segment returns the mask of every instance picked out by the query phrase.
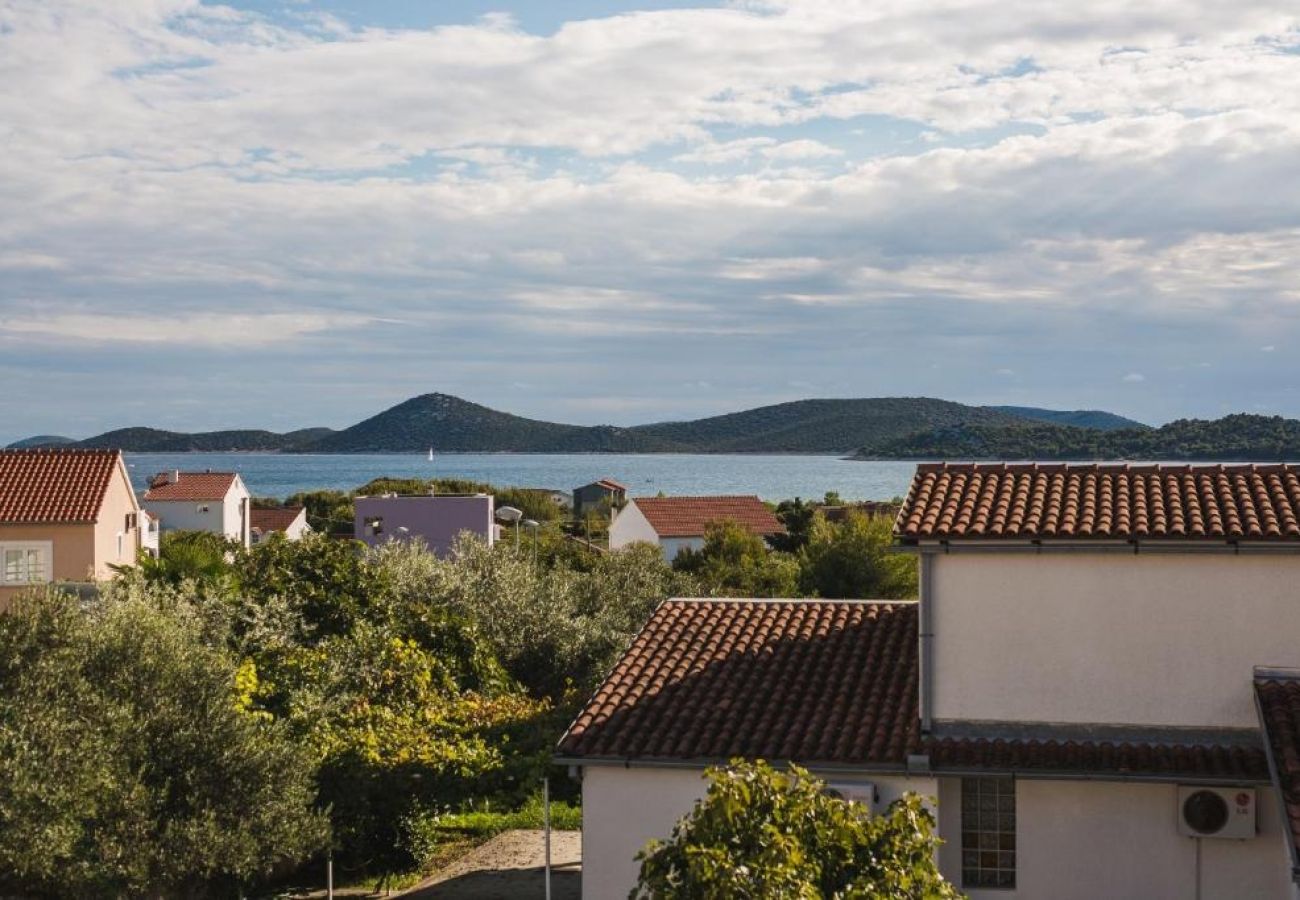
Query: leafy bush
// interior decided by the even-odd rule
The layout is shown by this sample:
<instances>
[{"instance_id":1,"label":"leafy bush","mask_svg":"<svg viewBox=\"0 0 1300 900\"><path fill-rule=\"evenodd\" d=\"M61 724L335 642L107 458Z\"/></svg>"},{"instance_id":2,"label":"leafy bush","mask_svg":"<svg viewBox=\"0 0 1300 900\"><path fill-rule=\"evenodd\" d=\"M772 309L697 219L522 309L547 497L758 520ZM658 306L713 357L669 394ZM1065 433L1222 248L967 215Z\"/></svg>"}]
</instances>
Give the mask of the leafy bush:
<instances>
[{"instance_id":1,"label":"leafy bush","mask_svg":"<svg viewBox=\"0 0 1300 900\"><path fill-rule=\"evenodd\" d=\"M277 863L299 861L325 844L327 824L313 809L312 763L291 739L286 726L249 710L237 686L237 668L225 654L203 643L198 619L128 591L82 609L73 599L54 593L29 595L0 618L0 874L0 892L36 896L193 896L226 888L226 893L269 873Z\"/></svg>"},{"instance_id":2,"label":"leafy bush","mask_svg":"<svg viewBox=\"0 0 1300 900\"><path fill-rule=\"evenodd\" d=\"M894 802L886 813L872 816L862 806L825 795L824 784L796 765L783 773L762 762L735 761L729 767L709 769L709 792L675 828L667 842L651 841L637 858L641 865L639 883L630 896L650 900L726 900L733 898L920 898L956 898L960 894L937 872L933 818L916 795L910 794Z\"/></svg>"},{"instance_id":3,"label":"leafy bush","mask_svg":"<svg viewBox=\"0 0 1300 900\"><path fill-rule=\"evenodd\" d=\"M674 562L674 568L698 578L712 594L737 597L788 597L796 595L799 575L798 561L788 554L770 550L762 537L754 534L733 521L720 521L707 525L703 547L697 551L687 548L680 552Z\"/></svg>"},{"instance_id":4,"label":"leafy bush","mask_svg":"<svg viewBox=\"0 0 1300 900\"><path fill-rule=\"evenodd\" d=\"M915 556L891 552L893 540L893 521L885 516L869 516L851 510L841 523L829 523L820 514L814 517L807 542L800 554L800 587L806 594L839 599L909 599L918 596L918 566Z\"/></svg>"}]
</instances>

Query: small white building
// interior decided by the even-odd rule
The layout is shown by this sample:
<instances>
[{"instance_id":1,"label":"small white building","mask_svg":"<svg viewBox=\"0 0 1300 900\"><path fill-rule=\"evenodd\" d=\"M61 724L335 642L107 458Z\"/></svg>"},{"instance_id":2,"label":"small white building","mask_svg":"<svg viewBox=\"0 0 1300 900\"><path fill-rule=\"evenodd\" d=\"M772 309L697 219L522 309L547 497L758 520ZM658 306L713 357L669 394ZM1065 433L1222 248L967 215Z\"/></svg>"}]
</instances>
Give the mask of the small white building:
<instances>
[{"instance_id":1,"label":"small white building","mask_svg":"<svg viewBox=\"0 0 1300 900\"><path fill-rule=\"evenodd\" d=\"M609 528L609 549L617 549L639 542L655 543L661 547L665 559L671 563L683 549L697 550L703 547L707 527L712 523L729 520L765 539L784 532L784 528L769 508L756 496L693 496L689 497L644 497L631 499L615 516Z\"/></svg>"},{"instance_id":2,"label":"small white building","mask_svg":"<svg viewBox=\"0 0 1300 900\"><path fill-rule=\"evenodd\" d=\"M251 537L250 494L237 473L225 472L185 472L175 470L154 476L140 504L160 521L162 532L181 530L215 532L249 547Z\"/></svg>"},{"instance_id":3,"label":"small white building","mask_svg":"<svg viewBox=\"0 0 1300 900\"><path fill-rule=\"evenodd\" d=\"M250 529L251 543L255 546L269 540L273 534L282 534L287 540L296 541L312 531L307 521L305 507L253 507L250 511Z\"/></svg>"},{"instance_id":4,"label":"small white building","mask_svg":"<svg viewBox=\"0 0 1300 900\"><path fill-rule=\"evenodd\" d=\"M797 762L879 804L912 789L937 801L940 870L973 900L999 898L1174 898L1295 900L1300 872L1300 468L1281 466L997 465L921 465L895 528L902 549L920 555L920 600L914 604L811 601L670 601L659 608L618 667L559 743L557 760L578 768L583 779L584 898L624 897L636 879L635 854L649 837L665 837L704 789L702 766L737 756Z\"/></svg>"}]
</instances>

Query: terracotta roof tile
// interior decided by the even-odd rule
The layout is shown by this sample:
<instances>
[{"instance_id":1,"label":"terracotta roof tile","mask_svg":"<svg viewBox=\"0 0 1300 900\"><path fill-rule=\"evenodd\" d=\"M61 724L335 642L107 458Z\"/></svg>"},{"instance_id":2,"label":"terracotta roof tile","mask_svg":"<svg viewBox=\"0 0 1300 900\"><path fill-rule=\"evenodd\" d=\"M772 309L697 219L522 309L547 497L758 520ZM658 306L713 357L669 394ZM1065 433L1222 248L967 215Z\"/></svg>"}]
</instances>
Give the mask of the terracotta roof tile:
<instances>
[{"instance_id":1,"label":"terracotta roof tile","mask_svg":"<svg viewBox=\"0 0 1300 900\"><path fill-rule=\"evenodd\" d=\"M703 535L709 523L722 520L734 521L753 533L760 535L780 534L786 530L757 496L698 496L694 497L639 497L632 501L643 514L660 537L694 537Z\"/></svg>"},{"instance_id":2,"label":"terracotta roof tile","mask_svg":"<svg viewBox=\"0 0 1300 900\"><path fill-rule=\"evenodd\" d=\"M263 533L270 531L285 531L304 512L302 507L264 508L254 507L250 510L250 527Z\"/></svg>"},{"instance_id":3,"label":"terracotta roof tile","mask_svg":"<svg viewBox=\"0 0 1300 900\"><path fill-rule=\"evenodd\" d=\"M614 491L626 491L626 486L612 478L603 478L593 483Z\"/></svg>"},{"instance_id":4,"label":"terracotta roof tile","mask_svg":"<svg viewBox=\"0 0 1300 900\"><path fill-rule=\"evenodd\" d=\"M671 600L661 605L561 741L557 751L566 756L723 759L738 755L771 759L851 763L900 763L919 734L916 710L916 613L915 604L805 601Z\"/></svg>"},{"instance_id":5,"label":"terracotta roof tile","mask_svg":"<svg viewBox=\"0 0 1300 900\"><path fill-rule=\"evenodd\" d=\"M919 465L895 527L896 534L905 539L1111 539L1300 541L1300 467L1288 465L1189 465L947 463Z\"/></svg>"},{"instance_id":6,"label":"terracotta roof tile","mask_svg":"<svg viewBox=\"0 0 1300 900\"><path fill-rule=\"evenodd\" d=\"M19 450L0 450L0 523L21 523L94 522L97 517L113 472L120 463L120 454L117 450L45 449L23 449Z\"/></svg>"},{"instance_id":7,"label":"terracotta roof tile","mask_svg":"<svg viewBox=\"0 0 1300 900\"><path fill-rule=\"evenodd\" d=\"M1274 771L1274 783L1279 795L1279 801L1289 823L1291 835L1291 857L1293 866L1300 870L1300 672L1292 674L1270 673L1257 676L1254 682L1258 709L1266 740L1269 744Z\"/></svg>"},{"instance_id":8,"label":"terracotta roof tile","mask_svg":"<svg viewBox=\"0 0 1300 900\"><path fill-rule=\"evenodd\" d=\"M178 481L162 481L166 474L156 476L144 496L144 501L218 501L224 499L234 483L237 473L199 472L180 472Z\"/></svg>"},{"instance_id":9,"label":"terracotta roof tile","mask_svg":"<svg viewBox=\"0 0 1300 900\"><path fill-rule=\"evenodd\" d=\"M804 600L669 600L660 606L560 741L556 751L562 758L662 761L707 761L741 757L905 769L909 754L929 754L934 771L989 771L1023 773L1084 772L1097 775L1183 777L1267 780L1267 766L1262 749L1253 745L1141 741L931 738L921 736L917 700L917 606L913 603Z\"/></svg>"}]
</instances>

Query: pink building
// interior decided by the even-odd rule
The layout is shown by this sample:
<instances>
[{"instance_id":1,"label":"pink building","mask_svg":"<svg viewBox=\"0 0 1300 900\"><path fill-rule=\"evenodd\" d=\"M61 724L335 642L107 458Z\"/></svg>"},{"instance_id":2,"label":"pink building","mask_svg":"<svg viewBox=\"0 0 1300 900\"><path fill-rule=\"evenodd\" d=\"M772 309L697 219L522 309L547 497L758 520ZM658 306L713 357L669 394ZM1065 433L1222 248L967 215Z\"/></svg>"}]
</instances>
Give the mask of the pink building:
<instances>
[{"instance_id":1,"label":"pink building","mask_svg":"<svg viewBox=\"0 0 1300 900\"><path fill-rule=\"evenodd\" d=\"M440 556L447 556L459 534L467 532L491 544L495 543L496 533L494 498L486 494L470 495L437 495L358 497L355 502L354 536L372 547L390 540L422 540L429 549Z\"/></svg>"}]
</instances>

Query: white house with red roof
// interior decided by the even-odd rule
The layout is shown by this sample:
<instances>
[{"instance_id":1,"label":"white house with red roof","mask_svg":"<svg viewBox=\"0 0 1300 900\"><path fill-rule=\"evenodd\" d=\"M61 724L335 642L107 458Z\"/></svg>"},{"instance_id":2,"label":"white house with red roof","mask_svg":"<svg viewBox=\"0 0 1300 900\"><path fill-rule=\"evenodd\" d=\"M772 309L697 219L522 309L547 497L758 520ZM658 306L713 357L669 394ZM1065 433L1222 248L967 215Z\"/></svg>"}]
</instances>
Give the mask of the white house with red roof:
<instances>
[{"instance_id":1,"label":"white house with red roof","mask_svg":"<svg viewBox=\"0 0 1300 900\"><path fill-rule=\"evenodd\" d=\"M253 507L250 511L250 529L251 543L255 545L263 543L276 534L281 534L289 541L299 540L313 530L307 521L305 507Z\"/></svg>"},{"instance_id":2,"label":"white house with red roof","mask_svg":"<svg viewBox=\"0 0 1300 900\"><path fill-rule=\"evenodd\" d=\"M784 528L769 508L756 496L692 496L688 497L643 497L631 499L617 514L609 527L609 549L617 549L639 542L655 543L660 546L666 560L670 562L684 549L698 550L703 547L707 527L714 522L730 521L765 539L784 532Z\"/></svg>"},{"instance_id":3,"label":"white house with red roof","mask_svg":"<svg viewBox=\"0 0 1300 900\"><path fill-rule=\"evenodd\" d=\"M251 496L238 474L230 472L186 472L174 470L155 475L142 499L142 505L160 520L162 531L203 531L220 534L249 547L251 538Z\"/></svg>"},{"instance_id":4,"label":"white house with red roof","mask_svg":"<svg viewBox=\"0 0 1300 900\"><path fill-rule=\"evenodd\" d=\"M84 582L113 578L113 565L133 565L142 541L141 513L119 450L54 449L50 450L0 450L0 610L6 607L13 596L33 586L53 581Z\"/></svg>"},{"instance_id":5,"label":"white house with red roof","mask_svg":"<svg viewBox=\"0 0 1300 900\"><path fill-rule=\"evenodd\" d=\"M1300 467L1235 465L927 464L919 467L894 529L900 549L920 560L920 597L915 604L832 601L671 601L660 608L560 742L556 758L582 774L585 898L625 896L637 877L633 856L649 836L665 836L703 790L702 768L738 756L801 763L869 803L882 803L904 786L931 795L936 802L942 873L972 899L1296 898L1300 876Z\"/></svg>"}]
</instances>

